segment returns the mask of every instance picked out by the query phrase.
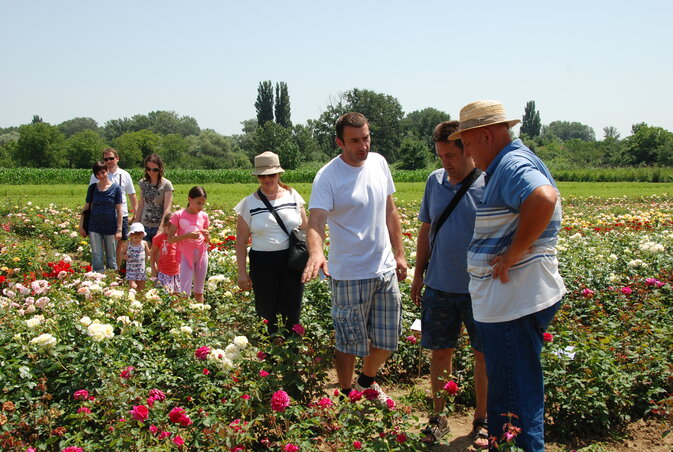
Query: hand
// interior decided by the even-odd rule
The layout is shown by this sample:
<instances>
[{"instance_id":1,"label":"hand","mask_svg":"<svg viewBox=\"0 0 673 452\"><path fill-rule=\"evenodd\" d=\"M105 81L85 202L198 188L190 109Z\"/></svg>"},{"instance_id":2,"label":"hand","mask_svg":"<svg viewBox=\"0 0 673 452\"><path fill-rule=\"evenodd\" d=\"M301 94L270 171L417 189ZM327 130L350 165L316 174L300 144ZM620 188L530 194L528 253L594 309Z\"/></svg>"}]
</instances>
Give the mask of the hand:
<instances>
[{"instance_id":1,"label":"hand","mask_svg":"<svg viewBox=\"0 0 673 452\"><path fill-rule=\"evenodd\" d=\"M198 240L201 234L198 230L196 231L189 232L185 234L186 238L191 239Z\"/></svg>"},{"instance_id":2,"label":"hand","mask_svg":"<svg viewBox=\"0 0 673 452\"><path fill-rule=\"evenodd\" d=\"M83 227L80 227L79 230L79 235L84 238L85 236L86 238L87 234Z\"/></svg>"},{"instance_id":3,"label":"hand","mask_svg":"<svg viewBox=\"0 0 673 452\"><path fill-rule=\"evenodd\" d=\"M422 276L419 276L415 274L411 288L411 297L412 301L417 305L415 306L420 306L422 298L421 293L424 285Z\"/></svg>"},{"instance_id":4,"label":"hand","mask_svg":"<svg viewBox=\"0 0 673 452\"><path fill-rule=\"evenodd\" d=\"M512 261L508 253L504 253L495 257L489 262L492 267L492 274L494 279L500 279L503 284L509 282L508 271L513 264L518 261Z\"/></svg>"},{"instance_id":5,"label":"hand","mask_svg":"<svg viewBox=\"0 0 673 452\"><path fill-rule=\"evenodd\" d=\"M210 241L209 230L205 229L201 229L200 231L203 236L205 241L208 243L210 243Z\"/></svg>"},{"instance_id":6,"label":"hand","mask_svg":"<svg viewBox=\"0 0 673 452\"><path fill-rule=\"evenodd\" d=\"M116 241L117 240L121 240L122 236L122 232L121 231L117 231L114 236L115 236Z\"/></svg>"},{"instance_id":7,"label":"hand","mask_svg":"<svg viewBox=\"0 0 673 452\"><path fill-rule=\"evenodd\" d=\"M252 283L251 278L250 278L248 273L244 273L246 274L239 275L238 278L238 285L241 290L248 290L252 289Z\"/></svg>"},{"instance_id":8,"label":"hand","mask_svg":"<svg viewBox=\"0 0 673 452\"><path fill-rule=\"evenodd\" d=\"M301 283L305 283L315 278L318 274L321 268L326 277L330 276L328 268L327 260L322 252L314 254L310 254L301 279Z\"/></svg>"},{"instance_id":9,"label":"hand","mask_svg":"<svg viewBox=\"0 0 673 452\"><path fill-rule=\"evenodd\" d=\"M398 283L406 279L408 266L407 265L406 259L404 256L400 256L395 258L396 262L396 271L398 282Z\"/></svg>"}]
</instances>

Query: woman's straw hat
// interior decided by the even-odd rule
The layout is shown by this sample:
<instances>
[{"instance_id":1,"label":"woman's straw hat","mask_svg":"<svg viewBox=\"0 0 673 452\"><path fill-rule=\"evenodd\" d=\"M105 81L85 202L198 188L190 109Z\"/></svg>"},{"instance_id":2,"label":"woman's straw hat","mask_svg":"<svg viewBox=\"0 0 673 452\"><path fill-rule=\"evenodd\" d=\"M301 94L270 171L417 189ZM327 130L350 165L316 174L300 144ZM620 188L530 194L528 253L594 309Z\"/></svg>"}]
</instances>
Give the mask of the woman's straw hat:
<instances>
[{"instance_id":1,"label":"woman's straw hat","mask_svg":"<svg viewBox=\"0 0 673 452\"><path fill-rule=\"evenodd\" d=\"M519 123L520 119L507 119L503 105L499 101L486 100L482 100L468 104L461 109L460 114L460 123L459 130L448 137L449 140L455 140L460 139L462 131L464 131L501 123L507 123L509 128Z\"/></svg>"},{"instance_id":2,"label":"woman's straw hat","mask_svg":"<svg viewBox=\"0 0 673 452\"><path fill-rule=\"evenodd\" d=\"M253 175L259 176L260 175L269 175L279 173L283 173L284 171L280 165L279 159L278 155L270 151L266 151L259 155L254 158L255 166L253 173Z\"/></svg>"}]
</instances>

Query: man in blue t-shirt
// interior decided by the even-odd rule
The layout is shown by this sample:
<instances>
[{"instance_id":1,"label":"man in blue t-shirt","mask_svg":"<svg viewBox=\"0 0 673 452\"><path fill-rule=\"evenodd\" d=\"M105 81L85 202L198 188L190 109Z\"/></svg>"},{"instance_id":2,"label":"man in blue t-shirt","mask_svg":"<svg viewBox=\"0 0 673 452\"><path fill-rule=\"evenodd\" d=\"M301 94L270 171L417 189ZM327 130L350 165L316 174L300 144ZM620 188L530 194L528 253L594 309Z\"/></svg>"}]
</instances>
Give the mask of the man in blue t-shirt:
<instances>
[{"instance_id":1,"label":"man in blue t-shirt","mask_svg":"<svg viewBox=\"0 0 673 452\"><path fill-rule=\"evenodd\" d=\"M441 414L445 406L445 399L439 395L452 371L452 357L461 333L462 323L466 326L475 358L474 373L476 400L474 419L474 448L488 448L488 439L486 425L486 404L487 382L485 364L478 333L475 328L469 291L469 276L467 270L467 249L473 234L476 208L484 189L484 177L481 173L476 180L472 179L475 168L472 158L465 155L461 140L448 141L448 137L459 129L459 121L446 121L437 125L433 134L436 152L442 163L442 168L431 173L427 180L423 199L418 217L422 224L417 238L416 263L411 291L412 299L421 309L422 346L432 350L430 373L434 411L423 431L425 435L422 441L430 443L440 440L449 430L447 417ZM472 182L467 191L461 197L443 224L436 225L445 210L468 180ZM421 297L422 286L426 289Z\"/></svg>"},{"instance_id":2,"label":"man in blue t-shirt","mask_svg":"<svg viewBox=\"0 0 673 452\"><path fill-rule=\"evenodd\" d=\"M477 206L474 235L469 247L467 258L474 318L482 343L488 375L488 434L500 438L509 413L516 415L512 420L522 431L516 438L517 445L528 452L544 452L544 395L543 374L540 360L544 333L558 309L566 288L559 273L555 247L561 223L560 195L553 178L543 162L518 139L512 141L509 129L520 121L507 118L502 104L495 101L478 101L467 105L460 111L460 130L448 138L462 140L466 155L472 156L476 166L486 171L486 183L481 201Z\"/></svg>"}]
</instances>

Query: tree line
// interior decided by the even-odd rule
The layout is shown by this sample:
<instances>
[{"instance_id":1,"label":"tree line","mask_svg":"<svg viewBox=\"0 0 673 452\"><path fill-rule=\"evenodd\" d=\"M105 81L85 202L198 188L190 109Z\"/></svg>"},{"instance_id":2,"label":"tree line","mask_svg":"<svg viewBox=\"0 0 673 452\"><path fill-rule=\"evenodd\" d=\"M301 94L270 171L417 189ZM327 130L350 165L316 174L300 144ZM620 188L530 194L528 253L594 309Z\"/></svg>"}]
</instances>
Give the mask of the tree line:
<instances>
[{"instance_id":1,"label":"tree line","mask_svg":"<svg viewBox=\"0 0 673 452\"><path fill-rule=\"evenodd\" d=\"M320 116L303 124L292 124L289 89L286 82L260 81L255 102L256 117L242 121L242 133L229 136L222 135L211 129L201 129L196 119L170 111L157 111L111 120L99 125L93 118L79 117L54 125L46 123L36 114L28 124L0 129L0 167L9 168L18 167L89 168L105 147L113 147L119 150L123 167L139 167L144 157L152 153L159 153L169 167L192 169L250 168L255 155L267 150L277 151L286 169L315 169L340 152L334 140L334 123L339 116L348 111L359 111L369 119L372 138L372 150L383 154L396 169L428 169L437 166L431 132L437 123L451 119L449 113L430 107L405 114L398 100L393 96L365 89L354 88L333 98ZM557 121L544 124L533 100L524 106L520 137L554 169L568 169L584 167L673 166L673 132L639 122L633 125L631 135L622 140L614 127L604 127L602 139L598 140L592 128L579 122Z\"/></svg>"}]
</instances>

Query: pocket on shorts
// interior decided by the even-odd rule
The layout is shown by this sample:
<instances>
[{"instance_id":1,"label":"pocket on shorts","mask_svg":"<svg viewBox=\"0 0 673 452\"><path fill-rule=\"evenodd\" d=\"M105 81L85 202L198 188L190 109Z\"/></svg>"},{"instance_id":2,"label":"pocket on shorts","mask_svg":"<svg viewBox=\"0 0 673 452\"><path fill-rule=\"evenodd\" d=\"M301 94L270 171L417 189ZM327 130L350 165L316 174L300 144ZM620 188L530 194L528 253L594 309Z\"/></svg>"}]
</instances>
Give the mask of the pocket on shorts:
<instances>
[{"instance_id":1,"label":"pocket on shorts","mask_svg":"<svg viewBox=\"0 0 673 452\"><path fill-rule=\"evenodd\" d=\"M337 343L346 344L356 344L362 341L365 336L364 322L361 315L359 306L333 306L333 317Z\"/></svg>"}]
</instances>

